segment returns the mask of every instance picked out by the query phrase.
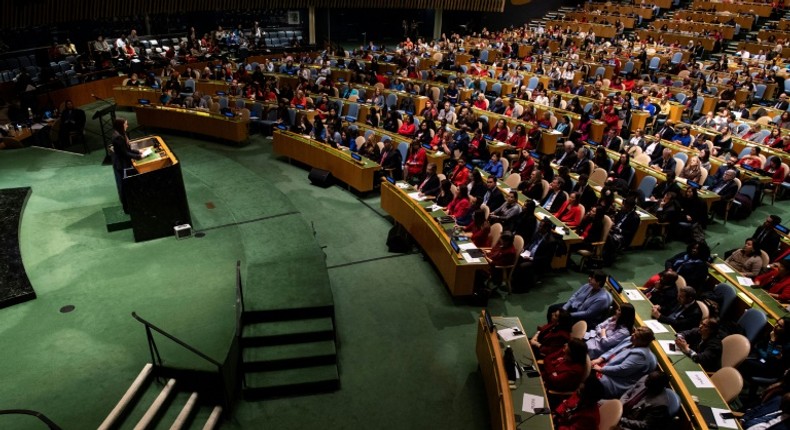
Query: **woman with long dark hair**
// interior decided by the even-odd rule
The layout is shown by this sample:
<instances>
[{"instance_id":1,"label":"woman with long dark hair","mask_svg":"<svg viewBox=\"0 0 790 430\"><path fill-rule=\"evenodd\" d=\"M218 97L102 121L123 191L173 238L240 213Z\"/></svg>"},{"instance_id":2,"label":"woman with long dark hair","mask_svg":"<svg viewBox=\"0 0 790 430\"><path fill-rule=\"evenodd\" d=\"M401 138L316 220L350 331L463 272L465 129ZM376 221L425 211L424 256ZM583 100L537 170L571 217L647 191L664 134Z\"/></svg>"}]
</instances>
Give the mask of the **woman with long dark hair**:
<instances>
[{"instance_id":1,"label":"woman with long dark hair","mask_svg":"<svg viewBox=\"0 0 790 430\"><path fill-rule=\"evenodd\" d=\"M591 359L597 358L605 352L617 345L633 333L635 318L635 308L629 303L624 303L616 310L614 315L608 319L602 322L592 330L585 334L584 338L588 348L588 352Z\"/></svg>"},{"instance_id":2,"label":"woman with long dark hair","mask_svg":"<svg viewBox=\"0 0 790 430\"><path fill-rule=\"evenodd\" d=\"M123 118L117 118L113 123L112 148L112 159L118 193L124 212L128 213L128 207L123 188L123 179L125 176L125 170L133 168L132 160L142 158L142 152L131 148L127 134L128 124L127 120Z\"/></svg>"}]
</instances>

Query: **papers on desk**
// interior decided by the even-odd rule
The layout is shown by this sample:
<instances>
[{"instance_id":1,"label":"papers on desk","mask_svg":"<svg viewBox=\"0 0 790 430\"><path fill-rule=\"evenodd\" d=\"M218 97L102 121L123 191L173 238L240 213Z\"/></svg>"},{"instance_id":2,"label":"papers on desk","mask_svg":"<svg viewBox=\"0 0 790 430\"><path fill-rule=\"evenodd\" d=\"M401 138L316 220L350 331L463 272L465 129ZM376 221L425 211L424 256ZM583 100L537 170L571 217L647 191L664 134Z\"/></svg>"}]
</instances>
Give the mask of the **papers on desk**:
<instances>
[{"instance_id":1,"label":"papers on desk","mask_svg":"<svg viewBox=\"0 0 790 430\"><path fill-rule=\"evenodd\" d=\"M419 201L423 201L427 199L427 197L423 195L422 195L418 192L413 192L408 194L408 196L414 200Z\"/></svg>"},{"instance_id":2,"label":"papers on desk","mask_svg":"<svg viewBox=\"0 0 790 430\"><path fill-rule=\"evenodd\" d=\"M725 263L717 263L713 265L716 270L720 272L727 273L733 273L736 271L727 264Z\"/></svg>"},{"instance_id":3,"label":"papers on desk","mask_svg":"<svg viewBox=\"0 0 790 430\"><path fill-rule=\"evenodd\" d=\"M707 375L704 371L686 371L687 376L690 378L695 387L700 388L715 388L714 384L711 381Z\"/></svg>"},{"instance_id":4,"label":"papers on desk","mask_svg":"<svg viewBox=\"0 0 790 430\"><path fill-rule=\"evenodd\" d=\"M745 286L753 286L754 282L750 278L741 276L737 276L737 280L740 285Z\"/></svg>"},{"instance_id":5,"label":"papers on desk","mask_svg":"<svg viewBox=\"0 0 790 430\"><path fill-rule=\"evenodd\" d=\"M629 300L630 301L643 301L646 299L645 298L638 290L634 289L624 289L623 291Z\"/></svg>"},{"instance_id":6,"label":"papers on desk","mask_svg":"<svg viewBox=\"0 0 790 430\"><path fill-rule=\"evenodd\" d=\"M535 409L544 408L544 399L542 396L538 396L526 393L524 393L522 405L522 411L535 414Z\"/></svg>"},{"instance_id":7,"label":"papers on desk","mask_svg":"<svg viewBox=\"0 0 790 430\"><path fill-rule=\"evenodd\" d=\"M638 214L640 218L647 218L651 216L651 214L647 212L642 211L638 211Z\"/></svg>"},{"instance_id":8,"label":"papers on desk","mask_svg":"<svg viewBox=\"0 0 790 430\"><path fill-rule=\"evenodd\" d=\"M429 208L431 212L442 210L443 208L442 206L435 204L434 204L429 207Z\"/></svg>"},{"instance_id":9,"label":"papers on desk","mask_svg":"<svg viewBox=\"0 0 790 430\"><path fill-rule=\"evenodd\" d=\"M459 249L463 250L478 249L476 245L472 242L466 242L468 243L459 244Z\"/></svg>"},{"instance_id":10,"label":"papers on desk","mask_svg":"<svg viewBox=\"0 0 790 430\"><path fill-rule=\"evenodd\" d=\"M565 235L567 234L565 228L561 226L555 226L554 231L556 234L561 235Z\"/></svg>"},{"instance_id":11,"label":"papers on desk","mask_svg":"<svg viewBox=\"0 0 790 430\"><path fill-rule=\"evenodd\" d=\"M547 215L541 212L537 211L534 212L536 218L540 221L541 221L548 216Z\"/></svg>"},{"instance_id":12,"label":"papers on desk","mask_svg":"<svg viewBox=\"0 0 790 430\"><path fill-rule=\"evenodd\" d=\"M498 335L506 342L510 342L510 341L526 337L526 334L522 332L516 326L511 328L507 328L498 330ZM515 334L517 330L519 334Z\"/></svg>"},{"instance_id":13,"label":"papers on desk","mask_svg":"<svg viewBox=\"0 0 790 430\"><path fill-rule=\"evenodd\" d=\"M141 152L141 157L143 158L147 157L153 153L154 152L152 147L149 147L147 148Z\"/></svg>"},{"instance_id":14,"label":"papers on desk","mask_svg":"<svg viewBox=\"0 0 790 430\"><path fill-rule=\"evenodd\" d=\"M531 252L527 249L528 250L524 250L520 255L525 259L530 259L531 257Z\"/></svg>"},{"instance_id":15,"label":"papers on desk","mask_svg":"<svg viewBox=\"0 0 790 430\"><path fill-rule=\"evenodd\" d=\"M670 345L674 345L674 341L672 340L658 340L658 341L666 355L683 355L682 351L676 350L674 351L670 349Z\"/></svg>"},{"instance_id":16,"label":"papers on desk","mask_svg":"<svg viewBox=\"0 0 790 430\"><path fill-rule=\"evenodd\" d=\"M462 252L461 255L466 262L469 263L480 263L486 261L482 258L475 258L471 256L468 252Z\"/></svg>"},{"instance_id":17,"label":"papers on desk","mask_svg":"<svg viewBox=\"0 0 790 430\"><path fill-rule=\"evenodd\" d=\"M596 191L600 192L602 190L602 186L598 185L594 185L592 188Z\"/></svg>"},{"instance_id":18,"label":"papers on desk","mask_svg":"<svg viewBox=\"0 0 790 430\"><path fill-rule=\"evenodd\" d=\"M657 320L645 320L644 322L646 326L650 328L654 333L667 333L668 329L661 323Z\"/></svg>"},{"instance_id":19,"label":"papers on desk","mask_svg":"<svg viewBox=\"0 0 790 430\"><path fill-rule=\"evenodd\" d=\"M396 186L401 189L409 189L410 187L410 185L406 183L400 182L396 182Z\"/></svg>"},{"instance_id":20,"label":"papers on desk","mask_svg":"<svg viewBox=\"0 0 790 430\"><path fill-rule=\"evenodd\" d=\"M726 409L715 408L711 408L712 413L717 424L719 428L724 428L737 429L738 427L737 423L735 418L724 419L721 414L731 413L731 411Z\"/></svg>"},{"instance_id":21,"label":"papers on desk","mask_svg":"<svg viewBox=\"0 0 790 430\"><path fill-rule=\"evenodd\" d=\"M502 190L506 193L511 193L509 192L513 190L512 189L508 187L503 187Z\"/></svg>"},{"instance_id":22,"label":"papers on desk","mask_svg":"<svg viewBox=\"0 0 790 430\"><path fill-rule=\"evenodd\" d=\"M44 123L36 123L32 125L30 127L32 131L37 131L42 129L48 124Z\"/></svg>"}]
</instances>

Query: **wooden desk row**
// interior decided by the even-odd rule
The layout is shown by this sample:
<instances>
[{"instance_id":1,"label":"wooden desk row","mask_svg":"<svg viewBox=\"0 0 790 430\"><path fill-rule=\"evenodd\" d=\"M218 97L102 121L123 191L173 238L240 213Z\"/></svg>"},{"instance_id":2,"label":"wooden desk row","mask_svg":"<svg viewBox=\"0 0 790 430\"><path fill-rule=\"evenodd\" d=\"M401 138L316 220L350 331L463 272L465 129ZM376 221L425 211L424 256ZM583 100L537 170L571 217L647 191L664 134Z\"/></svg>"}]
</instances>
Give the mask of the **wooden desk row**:
<instances>
[{"instance_id":1,"label":"wooden desk row","mask_svg":"<svg viewBox=\"0 0 790 430\"><path fill-rule=\"evenodd\" d=\"M715 13L691 11L692 10L679 10L675 12L674 18L683 19L691 19L692 21L724 24L733 21L739 25L743 30L750 30L754 23L754 15L746 14Z\"/></svg>"},{"instance_id":2,"label":"wooden desk row","mask_svg":"<svg viewBox=\"0 0 790 430\"><path fill-rule=\"evenodd\" d=\"M753 14L765 18L770 17L772 12L772 7L770 3L726 3L717 1L705 0L693 0L691 7L694 10L713 10L721 12L725 12L748 14Z\"/></svg>"},{"instance_id":3,"label":"wooden desk row","mask_svg":"<svg viewBox=\"0 0 790 430\"><path fill-rule=\"evenodd\" d=\"M761 150L761 154L766 156L766 158L773 156L777 156L785 163L790 163L790 155L782 150L777 148L772 148L761 143L758 143L746 140L731 134L732 138L733 149L739 153L747 147L759 146ZM720 134L718 131L700 126L692 125L690 131L691 136L696 136L699 134L706 134L712 136L716 136Z\"/></svg>"},{"instance_id":4,"label":"wooden desk row","mask_svg":"<svg viewBox=\"0 0 790 430\"><path fill-rule=\"evenodd\" d=\"M712 278L720 283L727 283L735 288L739 299L749 308L759 309L766 314L770 323L773 324L782 317L787 315L788 311L786 307L768 294L766 290L749 285L745 285L739 280L740 274L723 260L717 257L709 266L709 273Z\"/></svg>"},{"instance_id":5,"label":"wooden desk row","mask_svg":"<svg viewBox=\"0 0 790 430\"><path fill-rule=\"evenodd\" d=\"M595 24L604 24L615 25L618 21L623 24L624 28L629 29L635 28L637 19L629 16L617 15L595 14L591 14L583 12L570 12L565 15L568 19L580 21L586 20L588 22Z\"/></svg>"},{"instance_id":6,"label":"wooden desk row","mask_svg":"<svg viewBox=\"0 0 790 430\"><path fill-rule=\"evenodd\" d=\"M705 372L700 365L689 359L684 359L682 354L671 354L661 346L661 342L674 343L675 337L675 331L671 326L663 324L652 318L652 304L642 293L635 284L622 282L623 292L618 294L608 283L607 287L618 304L629 303L633 305L636 311L637 326L647 326L646 320L661 327L663 332L654 332L656 340L652 342L651 349L657 359L659 367L670 376L671 384L680 398L684 413L694 429L707 430L711 428L700 411L700 406L730 411L730 407L716 388L697 388L688 372L693 372L702 378L708 378ZM740 428L739 424L735 420L735 427ZM630 300L628 294L632 295Z\"/></svg>"},{"instance_id":7,"label":"wooden desk row","mask_svg":"<svg viewBox=\"0 0 790 430\"><path fill-rule=\"evenodd\" d=\"M618 13L622 15L627 15L631 14L641 16L642 18L648 20L653 18L653 8L647 7L619 4L612 4L600 2L595 2L593 3L585 3L584 8L585 10L594 11L611 14Z\"/></svg>"},{"instance_id":8,"label":"wooden desk row","mask_svg":"<svg viewBox=\"0 0 790 430\"><path fill-rule=\"evenodd\" d=\"M760 43L743 41L738 44L738 49L743 50L743 49L747 50L750 54L756 55L762 51L762 54L766 54L775 48L776 44L770 45L772 44ZM790 57L790 47L783 47L781 53L781 58L786 58Z\"/></svg>"},{"instance_id":9,"label":"wooden desk row","mask_svg":"<svg viewBox=\"0 0 790 430\"><path fill-rule=\"evenodd\" d=\"M249 121L244 121L237 117L230 118L204 111L150 105L152 106L135 106L134 110L137 117L137 121L140 126L179 131L189 133L193 133L225 140L239 144L247 141L249 137Z\"/></svg>"},{"instance_id":10,"label":"wooden desk row","mask_svg":"<svg viewBox=\"0 0 790 430\"><path fill-rule=\"evenodd\" d=\"M653 30L640 30L635 31L639 38L643 40L651 37L655 40L663 39L666 43L677 43L685 47L689 41L698 42L708 51L712 51L714 47L714 39L707 37L689 35L678 33L664 32Z\"/></svg>"},{"instance_id":11,"label":"wooden desk row","mask_svg":"<svg viewBox=\"0 0 790 430\"><path fill-rule=\"evenodd\" d=\"M553 20L547 22L546 26L550 28L556 27L563 28L570 28L574 31L583 31L589 33L594 32L597 37L612 38L618 33L614 26L606 24L580 23L582 22L564 21Z\"/></svg>"},{"instance_id":12,"label":"wooden desk row","mask_svg":"<svg viewBox=\"0 0 790 430\"><path fill-rule=\"evenodd\" d=\"M329 171L332 175L358 191L365 192L373 190L375 175L380 169L380 165L364 157L359 161L352 158L349 150L336 149L308 137L291 132L277 129L273 134L273 149L275 154L296 160L309 166Z\"/></svg>"},{"instance_id":13,"label":"wooden desk row","mask_svg":"<svg viewBox=\"0 0 790 430\"><path fill-rule=\"evenodd\" d=\"M707 31L711 33L719 31L724 39L729 40L733 39L735 34L735 27L721 24L695 22L691 22L674 20L658 19L653 22L652 24L655 29L659 31L664 31L662 27L666 26L668 30L677 31L699 33L703 31Z\"/></svg>"}]
</instances>

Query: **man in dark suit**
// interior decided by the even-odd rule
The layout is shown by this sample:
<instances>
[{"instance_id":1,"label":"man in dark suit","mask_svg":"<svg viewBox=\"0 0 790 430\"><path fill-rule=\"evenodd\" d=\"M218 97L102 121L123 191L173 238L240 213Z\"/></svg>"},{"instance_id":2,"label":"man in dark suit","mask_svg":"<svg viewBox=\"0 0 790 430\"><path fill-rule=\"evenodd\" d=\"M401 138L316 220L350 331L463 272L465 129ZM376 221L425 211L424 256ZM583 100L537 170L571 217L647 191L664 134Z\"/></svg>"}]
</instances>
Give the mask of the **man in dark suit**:
<instances>
[{"instance_id":1,"label":"man in dark suit","mask_svg":"<svg viewBox=\"0 0 790 430\"><path fill-rule=\"evenodd\" d=\"M60 118L59 143L61 147L65 147L69 145L69 138L72 133L74 133L81 143L84 138L83 132L86 122L86 115L84 111L74 107L72 100L66 100L64 109L61 113Z\"/></svg>"},{"instance_id":2,"label":"man in dark suit","mask_svg":"<svg viewBox=\"0 0 790 430\"><path fill-rule=\"evenodd\" d=\"M574 143L570 141L566 141L563 146L563 151L555 158L554 162L561 166L565 166L569 168L573 167L575 165L578 158L575 150Z\"/></svg>"},{"instance_id":3,"label":"man in dark suit","mask_svg":"<svg viewBox=\"0 0 790 430\"><path fill-rule=\"evenodd\" d=\"M627 248L630 244L639 227L640 222L640 218L636 211L636 203L634 198L626 198L623 202L622 208L615 214L609 236L614 242L617 250Z\"/></svg>"},{"instance_id":4,"label":"man in dark suit","mask_svg":"<svg viewBox=\"0 0 790 430\"><path fill-rule=\"evenodd\" d=\"M674 123L668 120L664 124L655 134L655 137L661 139L665 140L669 140L677 133L674 129Z\"/></svg>"},{"instance_id":5,"label":"man in dark suit","mask_svg":"<svg viewBox=\"0 0 790 430\"><path fill-rule=\"evenodd\" d=\"M492 175L488 177L486 184L487 190L483 198L483 202L482 203L487 205L491 212L493 212L506 202L503 193L497 188L497 184L496 177Z\"/></svg>"},{"instance_id":6,"label":"man in dark suit","mask_svg":"<svg viewBox=\"0 0 790 430\"><path fill-rule=\"evenodd\" d=\"M673 156L671 149L667 148L663 148L662 157L650 163L650 166L665 173L671 172L675 172L676 165L676 161Z\"/></svg>"},{"instance_id":7,"label":"man in dark suit","mask_svg":"<svg viewBox=\"0 0 790 430\"><path fill-rule=\"evenodd\" d=\"M555 177L551 183L549 192L541 203L542 207L552 213L556 213L568 197L565 194L562 189L564 185L564 179L560 177Z\"/></svg>"},{"instance_id":8,"label":"man in dark suit","mask_svg":"<svg viewBox=\"0 0 790 430\"><path fill-rule=\"evenodd\" d=\"M580 204L585 207L585 209L589 211L597 202L598 198L593 189L589 186L588 182L589 178L587 174L581 174L578 178L577 183L573 186L572 192L576 192L579 196Z\"/></svg>"},{"instance_id":9,"label":"man in dark suit","mask_svg":"<svg viewBox=\"0 0 790 430\"><path fill-rule=\"evenodd\" d=\"M689 357L695 362L700 364L706 372L714 372L720 369L721 365L722 351L722 336L719 329L720 327L719 320L715 318L706 318L701 321L698 327L679 333L675 342L679 350Z\"/></svg>"},{"instance_id":10,"label":"man in dark suit","mask_svg":"<svg viewBox=\"0 0 790 430\"><path fill-rule=\"evenodd\" d=\"M601 144L604 147L615 152L619 152L622 145L622 139L617 134L617 130L613 128L610 128L606 135L603 138Z\"/></svg>"},{"instance_id":11,"label":"man in dark suit","mask_svg":"<svg viewBox=\"0 0 790 430\"><path fill-rule=\"evenodd\" d=\"M781 218L776 215L769 215L761 226L756 229L752 237L755 241L755 245L759 245L759 249L766 251L771 261L776 257L779 249L780 237L778 233L775 229L775 226L781 224Z\"/></svg>"},{"instance_id":12,"label":"man in dark suit","mask_svg":"<svg viewBox=\"0 0 790 430\"><path fill-rule=\"evenodd\" d=\"M435 163L428 163L426 170L426 178L422 181L418 187L419 192L423 195L432 196L437 196L439 192L441 186L441 182L437 174L437 167Z\"/></svg>"},{"instance_id":13,"label":"man in dark suit","mask_svg":"<svg viewBox=\"0 0 790 430\"><path fill-rule=\"evenodd\" d=\"M774 105L774 108L779 110L786 111L790 106L790 102L788 102L788 98L787 94L783 93L781 93L779 97L779 101Z\"/></svg>"},{"instance_id":14,"label":"man in dark suit","mask_svg":"<svg viewBox=\"0 0 790 430\"><path fill-rule=\"evenodd\" d=\"M718 194L722 199L712 203L710 209L710 214L711 218L715 214L722 214L725 209L726 211L726 203L734 198L738 191L738 185L734 180L737 175L737 171L734 169L727 169L724 174L721 181L717 184L711 187L710 190Z\"/></svg>"},{"instance_id":15,"label":"man in dark suit","mask_svg":"<svg viewBox=\"0 0 790 430\"><path fill-rule=\"evenodd\" d=\"M536 231L533 235L531 241L525 245L524 252L518 261L516 269L514 273L514 286L521 291L526 290L535 285L536 279L539 275L549 268L557 245L557 239L552 231L553 225L547 217L540 221Z\"/></svg>"},{"instance_id":16,"label":"man in dark suit","mask_svg":"<svg viewBox=\"0 0 790 430\"><path fill-rule=\"evenodd\" d=\"M701 310L699 306L696 302L696 292L693 287L687 286L679 289L677 306L672 309L663 309L658 305L654 305L652 309L652 316L662 323L671 325L676 332L688 330L698 326L702 318Z\"/></svg>"}]
</instances>

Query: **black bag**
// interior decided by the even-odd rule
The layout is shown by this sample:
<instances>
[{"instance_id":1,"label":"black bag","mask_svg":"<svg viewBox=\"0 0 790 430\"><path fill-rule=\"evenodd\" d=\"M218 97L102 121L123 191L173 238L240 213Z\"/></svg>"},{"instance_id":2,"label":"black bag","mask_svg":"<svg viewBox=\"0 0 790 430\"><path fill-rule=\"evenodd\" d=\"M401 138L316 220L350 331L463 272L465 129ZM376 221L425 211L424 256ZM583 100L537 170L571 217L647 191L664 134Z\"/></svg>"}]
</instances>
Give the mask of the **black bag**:
<instances>
[{"instance_id":1,"label":"black bag","mask_svg":"<svg viewBox=\"0 0 790 430\"><path fill-rule=\"evenodd\" d=\"M410 252L412 247L411 243L411 239L407 231L401 224L397 224L389 230L386 243L389 252L396 253L406 253Z\"/></svg>"}]
</instances>

